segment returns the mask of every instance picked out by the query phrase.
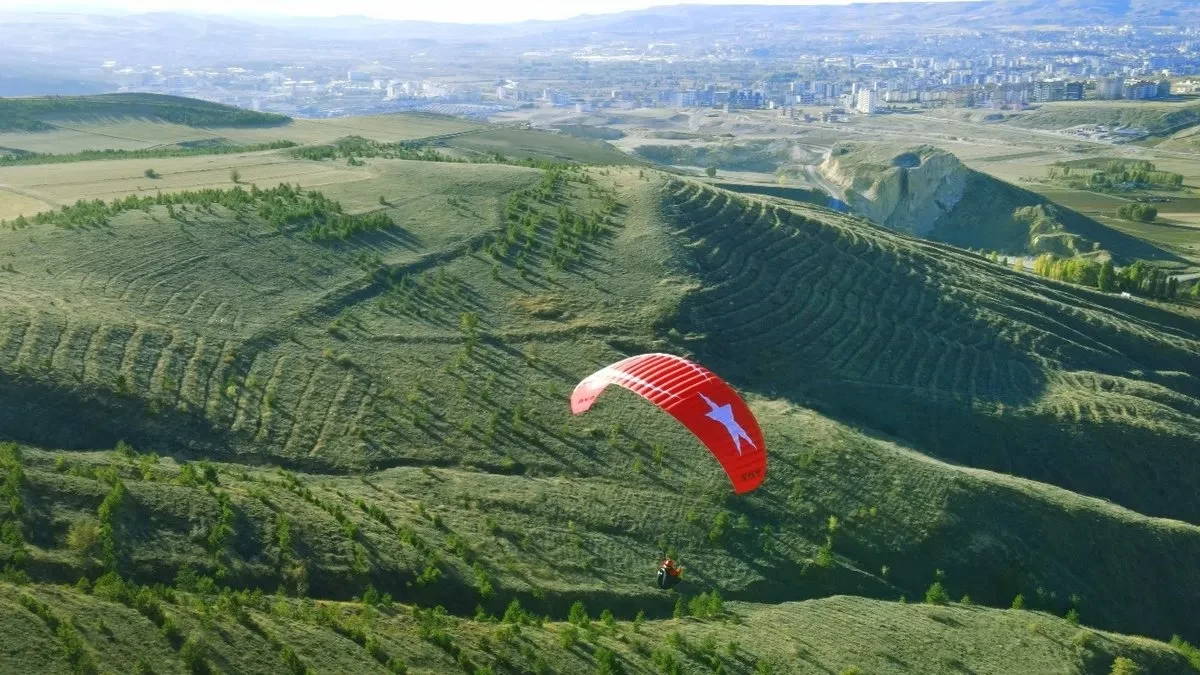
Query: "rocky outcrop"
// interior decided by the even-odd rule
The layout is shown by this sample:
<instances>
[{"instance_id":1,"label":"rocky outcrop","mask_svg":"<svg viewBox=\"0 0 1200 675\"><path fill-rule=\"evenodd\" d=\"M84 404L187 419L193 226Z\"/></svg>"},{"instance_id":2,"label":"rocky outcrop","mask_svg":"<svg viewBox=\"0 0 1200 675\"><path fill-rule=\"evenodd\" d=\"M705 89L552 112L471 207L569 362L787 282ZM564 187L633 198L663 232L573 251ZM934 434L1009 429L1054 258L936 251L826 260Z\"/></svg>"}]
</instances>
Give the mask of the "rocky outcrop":
<instances>
[{"instance_id":1,"label":"rocky outcrop","mask_svg":"<svg viewBox=\"0 0 1200 675\"><path fill-rule=\"evenodd\" d=\"M963 197L969 172L953 154L928 146L909 148L870 144L846 143L837 145L819 168L825 179L841 188L848 206L855 212L878 224L920 236L926 236L932 231L938 219L953 209Z\"/></svg>"}]
</instances>

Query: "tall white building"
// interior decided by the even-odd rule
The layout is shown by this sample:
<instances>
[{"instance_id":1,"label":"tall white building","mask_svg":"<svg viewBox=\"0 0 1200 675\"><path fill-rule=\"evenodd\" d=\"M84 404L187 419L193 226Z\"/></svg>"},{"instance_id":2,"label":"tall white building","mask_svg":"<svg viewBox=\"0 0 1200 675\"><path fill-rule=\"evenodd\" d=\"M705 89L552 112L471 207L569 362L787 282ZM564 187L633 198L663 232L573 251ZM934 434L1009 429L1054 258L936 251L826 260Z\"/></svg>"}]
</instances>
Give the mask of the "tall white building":
<instances>
[{"instance_id":1,"label":"tall white building","mask_svg":"<svg viewBox=\"0 0 1200 675\"><path fill-rule=\"evenodd\" d=\"M871 89L863 88L858 91L856 99L855 110L860 113L869 115L876 111L877 99L877 92Z\"/></svg>"}]
</instances>

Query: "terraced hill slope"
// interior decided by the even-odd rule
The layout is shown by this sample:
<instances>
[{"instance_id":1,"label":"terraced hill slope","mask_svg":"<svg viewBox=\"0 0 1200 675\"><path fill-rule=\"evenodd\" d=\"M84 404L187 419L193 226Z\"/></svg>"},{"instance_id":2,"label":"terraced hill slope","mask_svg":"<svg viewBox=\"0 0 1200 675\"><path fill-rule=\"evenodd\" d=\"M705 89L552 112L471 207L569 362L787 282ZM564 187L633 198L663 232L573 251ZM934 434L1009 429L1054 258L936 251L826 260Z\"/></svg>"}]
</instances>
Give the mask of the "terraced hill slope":
<instances>
[{"instance_id":1,"label":"terraced hill slope","mask_svg":"<svg viewBox=\"0 0 1200 675\"><path fill-rule=\"evenodd\" d=\"M1011 254L1034 255L1047 252L1062 256L1108 252L1120 261L1176 259L1174 255L1151 244L1115 230L1033 192L965 167L953 154L928 145L909 147L885 143L844 143L837 144L820 169L827 179L843 188L848 205L854 212L889 228L965 248L993 250Z\"/></svg>"},{"instance_id":2,"label":"terraced hill slope","mask_svg":"<svg viewBox=\"0 0 1200 675\"><path fill-rule=\"evenodd\" d=\"M915 242L805 206L774 207L686 183L677 183L666 207L693 258L704 287L684 300L680 330L705 336L695 349L743 376L746 386L787 394L909 440L955 461L1024 475L1116 501L1147 513L1197 521L1200 509L1191 479L1174 483L1161 473L1185 472L1200 438L1197 409L1200 324L1183 316L1096 293L1047 284L945 246ZM1122 486L1098 473L1097 456L1121 466ZM1151 466L1143 453L1150 446L1160 452Z\"/></svg>"},{"instance_id":3,"label":"terraced hill slope","mask_svg":"<svg viewBox=\"0 0 1200 675\"><path fill-rule=\"evenodd\" d=\"M886 668L898 658L921 672L1002 671L1007 659L1105 673L1117 653L1171 673L1183 657L1163 645L1103 635L1085 637L1048 615L966 608L931 609L858 599L777 605L838 594L917 599L937 579L952 597L1005 608L1021 593L1028 607L1061 615L1074 608L1088 626L1193 641L1200 589L1191 571L1200 551L1194 455L1197 445L1197 324L1165 310L1034 279L948 247L915 240L819 208L745 197L628 168L538 169L371 158L362 170L376 176L338 188L349 209L302 191L245 188L73 207L0 233L0 430L24 446L2 452L6 578L40 582L3 592L35 595L52 609L10 615L58 629L67 615L112 611L111 640L87 622L53 637L70 654L75 633L98 662L128 662L146 630L164 635L156 658L236 670L280 659L296 672L402 659L443 671L458 654L500 670L532 669L538 649L562 673L607 662L601 646L636 672L677 658L690 671L713 657L704 640L780 630L767 647L739 646L721 667L746 672L762 657L803 669ZM738 500L695 440L629 393L611 391L585 417L569 417L565 395L580 377L630 351L693 352L743 388L769 439L772 463L764 489ZM369 586L413 606L502 614L510 601L560 620L577 599L627 621L645 611L657 639L676 629L691 642L641 646L601 636L553 652L562 625L501 638L497 627L453 620L377 618L366 633L345 607L339 620L282 594L345 601ZM778 606L737 608L747 626L667 621L679 597L649 584L655 560L670 551L688 565L684 595L717 590L727 599ZM110 576L91 597L43 584L98 579L107 571L141 584L174 583L184 599L171 605L166 591L115 590ZM213 584L278 593L264 601L209 594ZM838 645L854 630L882 645L872 654ZM931 636L975 653L905 648ZM56 645L30 628L30 643L47 655Z\"/></svg>"}]
</instances>

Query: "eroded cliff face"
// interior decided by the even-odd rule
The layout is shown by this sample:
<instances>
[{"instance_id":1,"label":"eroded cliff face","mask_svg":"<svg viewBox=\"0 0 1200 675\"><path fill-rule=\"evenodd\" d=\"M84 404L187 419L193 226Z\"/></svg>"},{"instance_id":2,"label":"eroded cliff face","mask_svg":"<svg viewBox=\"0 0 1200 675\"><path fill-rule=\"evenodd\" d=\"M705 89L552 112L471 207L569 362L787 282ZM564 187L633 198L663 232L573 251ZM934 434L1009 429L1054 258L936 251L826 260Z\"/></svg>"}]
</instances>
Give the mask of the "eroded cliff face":
<instances>
[{"instance_id":1,"label":"eroded cliff face","mask_svg":"<svg viewBox=\"0 0 1200 675\"><path fill-rule=\"evenodd\" d=\"M939 149L924 146L896 151L887 151L880 147L861 144L839 144L819 168L825 179L844 189L846 202L853 211L878 224L920 236L928 235L938 219L950 211L963 199L968 170L954 155Z\"/></svg>"}]
</instances>

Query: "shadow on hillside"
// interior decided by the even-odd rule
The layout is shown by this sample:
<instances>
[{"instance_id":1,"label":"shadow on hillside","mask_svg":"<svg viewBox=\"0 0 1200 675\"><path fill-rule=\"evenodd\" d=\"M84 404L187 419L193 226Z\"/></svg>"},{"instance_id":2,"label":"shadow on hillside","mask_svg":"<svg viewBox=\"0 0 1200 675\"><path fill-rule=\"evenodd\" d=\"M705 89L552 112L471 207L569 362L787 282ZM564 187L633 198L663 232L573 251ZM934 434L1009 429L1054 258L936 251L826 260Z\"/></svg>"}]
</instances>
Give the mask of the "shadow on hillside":
<instances>
[{"instance_id":1,"label":"shadow on hillside","mask_svg":"<svg viewBox=\"0 0 1200 675\"><path fill-rule=\"evenodd\" d=\"M204 421L169 407L155 414L148 410L143 399L117 395L110 391L87 391L55 386L44 381L0 371L0 438L51 448L74 450L90 450L114 447L118 441L124 441L139 449L171 456L226 455L233 444L231 436L215 429Z\"/></svg>"},{"instance_id":2,"label":"shadow on hillside","mask_svg":"<svg viewBox=\"0 0 1200 675\"><path fill-rule=\"evenodd\" d=\"M1196 398L1200 396L1200 356L1180 342L1200 334L1200 323L1153 307L1033 278L939 244L881 240L869 246L852 225L841 226L791 215L786 227L768 228L762 218L738 238L755 242L734 253L714 255L726 243L729 220L687 212L700 200L693 196L681 204L680 233L698 244L679 247L705 285L682 299L675 320L660 327L678 351L688 351L739 387L805 405L838 420L879 430L950 462L1022 476L1113 501L1145 514L1200 522L1200 499L1196 492ZM1102 392L1114 390L1131 397L1114 403ZM1142 404L1170 408L1166 415ZM1166 389L1142 388L1147 381ZM1064 373L1096 373L1078 378ZM679 339L692 333L703 339Z\"/></svg>"}]
</instances>

